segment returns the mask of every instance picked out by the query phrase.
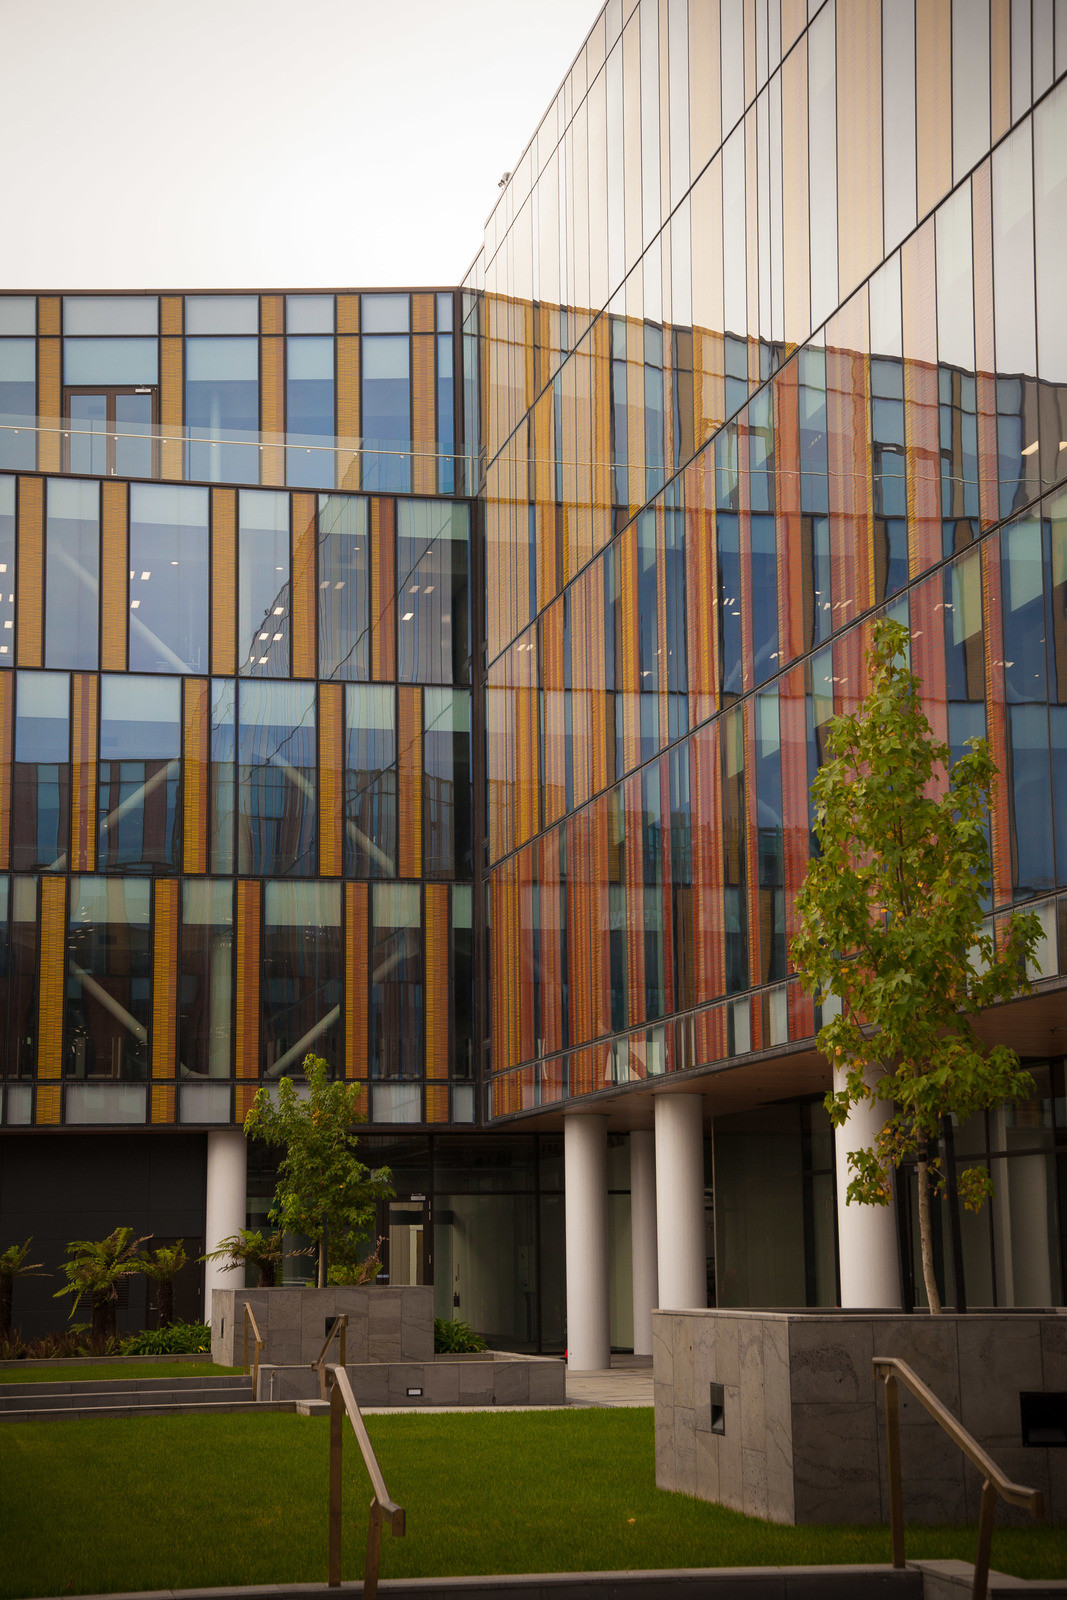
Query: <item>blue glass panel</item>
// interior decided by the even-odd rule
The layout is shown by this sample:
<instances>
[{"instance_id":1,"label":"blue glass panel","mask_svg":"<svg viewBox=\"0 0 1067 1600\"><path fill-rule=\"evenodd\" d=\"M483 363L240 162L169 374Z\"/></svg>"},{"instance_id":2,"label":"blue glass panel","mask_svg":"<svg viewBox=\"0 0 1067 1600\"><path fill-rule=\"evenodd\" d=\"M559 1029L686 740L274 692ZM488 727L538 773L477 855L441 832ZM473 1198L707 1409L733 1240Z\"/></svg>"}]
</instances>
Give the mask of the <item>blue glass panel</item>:
<instances>
[{"instance_id":1,"label":"blue glass panel","mask_svg":"<svg viewBox=\"0 0 1067 1600\"><path fill-rule=\"evenodd\" d=\"M36 415L36 348L34 339L0 338L0 468L33 468L36 461L36 435L24 425Z\"/></svg>"},{"instance_id":2,"label":"blue glass panel","mask_svg":"<svg viewBox=\"0 0 1067 1600\"><path fill-rule=\"evenodd\" d=\"M313 876L315 871L316 759L315 686L303 683L242 681L239 685L238 716L238 872L264 876Z\"/></svg>"},{"instance_id":3,"label":"blue glass panel","mask_svg":"<svg viewBox=\"0 0 1067 1600\"><path fill-rule=\"evenodd\" d=\"M362 425L365 450L363 457L363 487L382 491L407 490L410 486L410 450L411 436L410 338L402 336L365 337L362 342L363 371L362 380Z\"/></svg>"},{"instance_id":4,"label":"blue glass panel","mask_svg":"<svg viewBox=\"0 0 1067 1600\"><path fill-rule=\"evenodd\" d=\"M279 492L242 490L239 497L238 626L239 673L243 676L282 678L288 674L290 659L290 496Z\"/></svg>"},{"instance_id":5,"label":"blue glass panel","mask_svg":"<svg viewBox=\"0 0 1067 1600\"><path fill-rule=\"evenodd\" d=\"M1018 899L1046 892L1055 882L1048 709L1043 705L1013 705L1009 709L1012 827L1013 888Z\"/></svg>"},{"instance_id":6,"label":"blue glass panel","mask_svg":"<svg viewBox=\"0 0 1067 1600\"><path fill-rule=\"evenodd\" d=\"M98 665L99 604L99 483L49 479L46 486L46 521L45 666L91 670Z\"/></svg>"},{"instance_id":7,"label":"blue glass panel","mask_svg":"<svg viewBox=\"0 0 1067 1600\"><path fill-rule=\"evenodd\" d=\"M67 673L18 672L16 683L15 751L12 815L12 865L16 871L62 869L67 865L65 853L68 840L70 795L69 718L70 679Z\"/></svg>"},{"instance_id":8,"label":"blue glass panel","mask_svg":"<svg viewBox=\"0 0 1067 1600\"><path fill-rule=\"evenodd\" d=\"M372 685L352 686L346 690L345 819L345 870L347 876L380 878L396 876L397 779L396 773L395 692L392 686Z\"/></svg>"},{"instance_id":9,"label":"blue glass panel","mask_svg":"<svg viewBox=\"0 0 1067 1600\"><path fill-rule=\"evenodd\" d=\"M185 346L186 368L186 426L191 439L187 446L186 477L208 481L254 483L259 481L259 339L230 337L187 339Z\"/></svg>"},{"instance_id":10,"label":"blue glass panel","mask_svg":"<svg viewBox=\"0 0 1067 1600\"><path fill-rule=\"evenodd\" d=\"M292 337L287 340L286 429L288 444L286 455L286 480L290 485L312 487L332 487L335 480L335 455L332 447L335 434L334 383L334 340L330 337Z\"/></svg>"},{"instance_id":11,"label":"blue glass panel","mask_svg":"<svg viewBox=\"0 0 1067 1600\"><path fill-rule=\"evenodd\" d=\"M69 386L103 385L112 386L145 384L154 386L158 380L158 341L153 338L66 338L64 342L64 383Z\"/></svg>"},{"instance_id":12,"label":"blue glass panel","mask_svg":"<svg viewBox=\"0 0 1067 1600\"><path fill-rule=\"evenodd\" d=\"M92 296L66 296L63 300L63 331L66 335L85 336L131 335L154 336L158 334L159 317L157 297L144 295L96 295Z\"/></svg>"},{"instance_id":13,"label":"blue glass panel","mask_svg":"<svg viewBox=\"0 0 1067 1600\"><path fill-rule=\"evenodd\" d=\"M209 647L209 491L194 487L133 484L130 491L130 622L129 655L131 671L206 672Z\"/></svg>"}]
</instances>

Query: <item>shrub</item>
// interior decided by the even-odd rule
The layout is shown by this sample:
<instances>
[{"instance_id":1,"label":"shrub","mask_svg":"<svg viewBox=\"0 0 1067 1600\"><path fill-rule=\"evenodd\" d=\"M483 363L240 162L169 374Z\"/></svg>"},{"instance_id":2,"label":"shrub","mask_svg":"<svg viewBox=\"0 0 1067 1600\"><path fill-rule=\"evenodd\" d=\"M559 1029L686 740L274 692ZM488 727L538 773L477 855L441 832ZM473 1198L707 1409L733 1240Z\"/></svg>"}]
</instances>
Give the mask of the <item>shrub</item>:
<instances>
[{"instance_id":1,"label":"shrub","mask_svg":"<svg viewBox=\"0 0 1067 1600\"><path fill-rule=\"evenodd\" d=\"M124 1339L121 1352L125 1355L167 1355L200 1353L211 1351L211 1330L208 1324L189 1322L176 1322L165 1327L143 1331Z\"/></svg>"},{"instance_id":2,"label":"shrub","mask_svg":"<svg viewBox=\"0 0 1067 1600\"><path fill-rule=\"evenodd\" d=\"M487 1345L484 1339L470 1328L466 1322L437 1318L434 1323L434 1345L435 1353L473 1354L487 1351Z\"/></svg>"}]
</instances>

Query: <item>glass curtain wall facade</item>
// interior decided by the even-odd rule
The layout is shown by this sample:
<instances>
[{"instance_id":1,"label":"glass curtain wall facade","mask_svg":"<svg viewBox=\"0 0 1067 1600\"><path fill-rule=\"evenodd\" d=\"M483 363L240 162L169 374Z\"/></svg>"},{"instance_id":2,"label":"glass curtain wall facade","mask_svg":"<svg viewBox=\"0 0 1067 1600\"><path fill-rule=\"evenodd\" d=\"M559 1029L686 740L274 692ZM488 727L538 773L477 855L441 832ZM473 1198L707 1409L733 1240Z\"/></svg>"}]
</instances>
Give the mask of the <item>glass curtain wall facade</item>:
<instances>
[{"instance_id":1,"label":"glass curtain wall facade","mask_svg":"<svg viewBox=\"0 0 1067 1600\"><path fill-rule=\"evenodd\" d=\"M759 1053L798 1052L820 1027L819 1010L790 975L789 939L811 842L807 786L825 752L826 719L857 704L872 621L886 609L907 624L932 726L958 752L973 734L988 736L1002 776L991 818L993 920L1025 900L1045 926L1039 976L1052 990L1067 967L1064 778L1059 754L1062 546L1067 538L1067 325L1058 296L1067 182L1067 24L1050 10L1011 0L939 0L934 4L618 0L606 6L497 204L465 286L464 326L477 333L479 449L484 468L488 889L488 1023L483 1060L493 1118L519 1119L594 1096L642 1095L666 1074L709 1075ZM731 1256L736 1139L716 1165L720 1294L736 1303L803 1303L803 1276L786 1291ZM1064 1128L1051 1091L1029 1108L1035 1147L1057 1150L1063 1203ZM1005 1246L990 1240L974 1293L1011 1300ZM1045 1295L1062 1297L1063 1247L1052 1224L1044 1229ZM1008 1172L1011 1138L998 1126L964 1134ZM808 1279L827 1276L819 1250L808 1251Z\"/></svg>"},{"instance_id":2,"label":"glass curtain wall facade","mask_svg":"<svg viewBox=\"0 0 1067 1600\"><path fill-rule=\"evenodd\" d=\"M716 1278L722 1304L834 1301L833 1173L818 1096L829 1075L812 1048L821 1014L792 976L788 947L811 841L808 786L826 752L826 721L857 704L872 621L885 610L907 623L932 725L954 750L986 734L1002 776L990 820L993 924L1023 901L1043 919L1038 996L1052 1017L1067 962L1067 335L1061 288L1067 232L1067 21L1031 0L610 0L499 197L467 280L449 291L0 296L0 1116L11 1134L87 1124L199 1130L239 1126L253 1094L313 1048L365 1089L372 1127L406 1138L473 1122L500 1139L544 1138L580 1100L609 1114L671 1075L693 1088L755 1060L806 1062L776 1076L774 1117L736 1104L714 1129ZM1034 1102L957 1132L957 1144L1004 1175L1002 1199L965 1241L977 1299L1062 1298L1067 1164L1062 1055L1023 1039L1037 1076ZM766 1202L751 1174L771 1160L796 1225L794 1269L752 1249ZM537 1267L501 1319L522 1344L560 1336ZM498 1201L442 1174L443 1142L433 1182L458 1220ZM508 1239L525 1252L543 1221L517 1178ZM621 1179L610 1208L619 1240L629 1227ZM1021 1218L1046 1219L1027 1245Z\"/></svg>"}]
</instances>

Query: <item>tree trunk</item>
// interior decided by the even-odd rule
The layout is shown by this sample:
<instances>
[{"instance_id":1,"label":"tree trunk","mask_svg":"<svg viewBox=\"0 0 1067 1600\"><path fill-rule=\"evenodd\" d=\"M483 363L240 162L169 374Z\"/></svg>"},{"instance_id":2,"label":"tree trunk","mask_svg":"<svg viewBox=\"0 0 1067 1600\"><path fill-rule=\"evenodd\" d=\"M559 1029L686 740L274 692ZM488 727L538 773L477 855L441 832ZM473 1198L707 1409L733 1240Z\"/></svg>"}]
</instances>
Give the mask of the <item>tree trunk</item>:
<instances>
[{"instance_id":1,"label":"tree trunk","mask_svg":"<svg viewBox=\"0 0 1067 1600\"><path fill-rule=\"evenodd\" d=\"M5 1275L0 1278L0 1334L6 1335L11 1332L12 1318L13 1278Z\"/></svg>"},{"instance_id":2,"label":"tree trunk","mask_svg":"<svg viewBox=\"0 0 1067 1600\"><path fill-rule=\"evenodd\" d=\"M258 1287L274 1287L276 1282L276 1264L274 1260L263 1259L258 1264L259 1278Z\"/></svg>"},{"instance_id":3,"label":"tree trunk","mask_svg":"<svg viewBox=\"0 0 1067 1600\"><path fill-rule=\"evenodd\" d=\"M918 1210L919 1216L921 1254L924 1283L931 1314L940 1314L942 1309L934 1269L932 1243L930 1199L930 1186L928 1148L924 1145L920 1149L917 1167Z\"/></svg>"},{"instance_id":4,"label":"tree trunk","mask_svg":"<svg viewBox=\"0 0 1067 1600\"><path fill-rule=\"evenodd\" d=\"M158 1313L157 1324L158 1328L162 1329L170 1327L174 1321L173 1314L174 1291L173 1280L158 1280L157 1287L157 1309Z\"/></svg>"},{"instance_id":5,"label":"tree trunk","mask_svg":"<svg viewBox=\"0 0 1067 1600\"><path fill-rule=\"evenodd\" d=\"M115 1311L115 1299L109 1290L103 1297L94 1297L92 1305L91 1336L94 1343L99 1340L103 1341L115 1335L116 1330Z\"/></svg>"}]
</instances>

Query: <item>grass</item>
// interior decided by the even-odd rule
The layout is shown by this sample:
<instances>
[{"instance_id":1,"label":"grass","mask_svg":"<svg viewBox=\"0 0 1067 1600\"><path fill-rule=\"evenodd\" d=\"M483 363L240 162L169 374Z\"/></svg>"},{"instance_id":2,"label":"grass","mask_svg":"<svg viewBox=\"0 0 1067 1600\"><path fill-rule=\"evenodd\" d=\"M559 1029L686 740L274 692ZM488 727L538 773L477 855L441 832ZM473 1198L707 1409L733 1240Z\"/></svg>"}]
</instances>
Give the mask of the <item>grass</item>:
<instances>
[{"instance_id":1,"label":"grass","mask_svg":"<svg viewBox=\"0 0 1067 1600\"><path fill-rule=\"evenodd\" d=\"M16 1597L325 1580L328 1420L268 1415L0 1424L0 1597ZM652 1411L644 1408L533 1413L371 1416L367 1422L391 1495L407 1509L408 1537L383 1536L383 1577L697 1566L888 1562L889 1531L878 1527L785 1527L752 1519L654 1486ZM995 1531L993 1567L1025 1578L1067 1575L1067 1545L1062 1530L1039 1526ZM351 1434L345 1440L345 1579L362 1575L368 1483ZM909 1530L908 1556L974 1558L975 1528Z\"/></svg>"},{"instance_id":2,"label":"grass","mask_svg":"<svg viewBox=\"0 0 1067 1600\"><path fill-rule=\"evenodd\" d=\"M243 1368L214 1365L208 1360L197 1362L162 1358L157 1362L146 1361L124 1362L119 1358L114 1366L109 1363L90 1364L85 1361L75 1361L69 1364L48 1365L28 1360L15 1367L0 1369L0 1385L15 1383L63 1383L77 1381L99 1381L126 1382L143 1378L168 1378L234 1375L241 1372Z\"/></svg>"}]
</instances>

